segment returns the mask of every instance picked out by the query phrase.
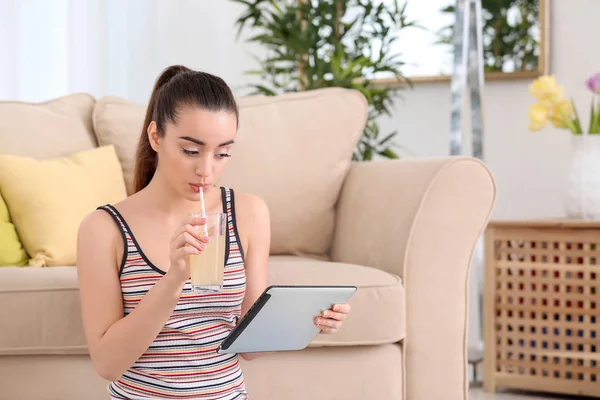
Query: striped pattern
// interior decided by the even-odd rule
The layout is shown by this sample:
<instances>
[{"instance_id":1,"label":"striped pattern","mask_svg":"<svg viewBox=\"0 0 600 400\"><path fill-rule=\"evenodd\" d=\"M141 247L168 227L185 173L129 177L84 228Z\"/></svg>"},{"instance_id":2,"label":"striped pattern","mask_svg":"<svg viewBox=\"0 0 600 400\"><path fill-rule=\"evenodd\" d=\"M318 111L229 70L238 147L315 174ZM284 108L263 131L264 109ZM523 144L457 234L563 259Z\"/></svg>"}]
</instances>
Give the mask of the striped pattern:
<instances>
[{"instance_id":1,"label":"striped pattern","mask_svg":"<svg viewBox=\"0 0 600 400\"><path fill-rule=\"evenodd\" d=\"M242 371L239 364L238 355L218 355L215 350L232 329L240 316L246 285L243 250L240 245L235 218L233 189L221 188L223 203L227 211L228 229L225 253L224 291L220 294L193 294L190 280L185 284L181 297L172 315L153 343L134 365L117 381L110 383L109 390L112 399L208 399L237 400L247 399ZM111 214L120 228L127 247L120 270L120 277L125 315L130 313L164 273L147 259L124 219L114 207L108 205L100 207Z\"/></svg>"}]
</instances>

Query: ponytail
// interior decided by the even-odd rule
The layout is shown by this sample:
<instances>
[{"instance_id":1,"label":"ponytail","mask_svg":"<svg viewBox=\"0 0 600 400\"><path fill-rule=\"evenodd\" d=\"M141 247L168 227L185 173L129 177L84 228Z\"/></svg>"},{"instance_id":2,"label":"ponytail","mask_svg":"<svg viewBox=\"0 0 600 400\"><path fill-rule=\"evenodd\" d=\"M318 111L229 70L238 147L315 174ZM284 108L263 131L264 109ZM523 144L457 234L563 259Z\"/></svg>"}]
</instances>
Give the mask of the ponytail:
<instances>
[{"instance_id":1,"label":"ponytail","mask_svg":"<svg viewBox=\"0 0 600 400\"><path fill-rule=\"evenodd\" d=\"M179 65L175 65L166 68L158 77L153 88L147 110L137 149L134 177L134 192L138 192L148 185L155 173L158 162L158 158L157 154L152 148L150 144L147 131L150 124L154 119L154 117L158 95L161 89L176 75L182 72L191 71L187 68ZM162 135L162 132L158 133Z\"/></svg>"},{"instance_id":2,"label":"ponytail","mask_svg":"<svg viewBox=\"0 0 600 400\"><path fill-rule=\"evenodd\" d=\"M194 71L182 65L173 65L165 69L156 80L147 109L143 127L139 140L137 149L134 176L134 193L140 191L148 185L153 177L158 165L158 155L152 148L150 144L147 131L152 120L156 123L159 136L164 136L166 122L175 122L178 107L185 105L194 105L210 111L227 111L235 113L237 120L238 116L238 109L233 94L225 82L220 78L204 72Z\"/></svg>"}]
</instances>

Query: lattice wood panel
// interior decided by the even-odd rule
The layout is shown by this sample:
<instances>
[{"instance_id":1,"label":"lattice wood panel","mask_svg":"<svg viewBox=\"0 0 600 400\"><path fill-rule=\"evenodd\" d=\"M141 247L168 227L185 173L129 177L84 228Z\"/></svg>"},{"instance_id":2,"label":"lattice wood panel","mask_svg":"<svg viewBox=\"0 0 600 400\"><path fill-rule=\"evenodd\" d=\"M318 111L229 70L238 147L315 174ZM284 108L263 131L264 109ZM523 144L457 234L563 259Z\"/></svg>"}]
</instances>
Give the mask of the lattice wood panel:
<instances>
[{"instance_id":1,"label":"lattice wood panel","mask_svg":"<svg viewBox=\"0 0 600 400\"><path fill-rule=\"evenodd\" d=\"M484 322L485 355L484 360L484 383L486 391L493 391L499 386L573 394L600 395L600 341L598 324L600 317L600 227L593 224L543 223L537 222L531 225L524 223L491 223L486 233L486 256Z\"/></svg>"}]
</instances>

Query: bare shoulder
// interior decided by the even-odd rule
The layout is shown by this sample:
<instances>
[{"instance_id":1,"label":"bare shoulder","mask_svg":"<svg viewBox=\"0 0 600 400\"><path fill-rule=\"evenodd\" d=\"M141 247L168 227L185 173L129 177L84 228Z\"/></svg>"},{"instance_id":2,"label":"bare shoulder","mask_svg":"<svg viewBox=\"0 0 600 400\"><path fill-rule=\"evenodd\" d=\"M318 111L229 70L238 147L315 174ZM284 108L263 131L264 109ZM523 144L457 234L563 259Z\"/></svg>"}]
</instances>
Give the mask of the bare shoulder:
<instances>
[{"instance_id":1,"label":"bare shoulder","mask_svg":"<svg viewBox=\"0 0 600 400\"><path fill-rule=\"evenodd\" d=\"M123 235L121 232L114 217L107 210L97 209L86 215L81 221L78 234L78 245L85 254L88 253L87 248L92 245L96 248L105 251L109 248L115 254L123 255L124 247ZM139 192L111 205L122 215L143 208L143 197Z\"/></svg>"},{"instance_id":2,"label":"bare shoulder","mask_svg":"<svg viewBox=\"0 0 600 400\"><path fill-rule=\"evenodd\" d=\"M265 201L257 195L247 192L235 191L235 200L236 216L238 220L242 219L253 222L262 221L268 221L269 215L269 210Z\"/></svg>"},{"instance_id":3,"label":"bare shoulder","mask_svg":"<svg viewBox=\"0 0 600 400\"><path fill-rule=\"evenodd\" d=\"M86 215L82 220L79 227L77 239L77 264L79 267L90 264L90 259L96 259L100 254L103 258L108 255L117 262L117 252L122 252L124 247L122 235L112 216L104 210L98 209Z\"/></svg>"},{"instance_id":4,"label":"bare shoulder","mask_svg":"<svg viewBox=\"0 0 600 400\"><path fill-rule=\"evenodd\" d=\"M105 210L97 209L86 215L81 221L79 229L79 237L83 239L87 237L101 237L108 239L114 235L118 235L119 231L112 217Z\"/></svg>"},{"instance_id":5,"label":"bare shoulder","mask_svg":"<svg viewBox=\"0 0 600 400\"><path fill-rule=\"evenodd\" d=\"M268 207L265 201L257 195L250 193L235 190L235 209L236 223L243 247L247 249L257 243L270 242L270 216Z\"/></svg>"},{"instance_id":6,"label":"bare shoulder","mask_svg":"<svg viewBox=\"0 0 600 400\"><path fill-rule=\"evenodd\" d=\"M81 236L88 236L103 237L108 239L113 237L117 238L121 238L121 234L113 217L105 210L98 209L86 215L81 222L79 231ZM138 198L140 194L135 194L111 205L122 214L123 210L128 211L137 207L140 207Z\"/></svg>"}]
</instances>

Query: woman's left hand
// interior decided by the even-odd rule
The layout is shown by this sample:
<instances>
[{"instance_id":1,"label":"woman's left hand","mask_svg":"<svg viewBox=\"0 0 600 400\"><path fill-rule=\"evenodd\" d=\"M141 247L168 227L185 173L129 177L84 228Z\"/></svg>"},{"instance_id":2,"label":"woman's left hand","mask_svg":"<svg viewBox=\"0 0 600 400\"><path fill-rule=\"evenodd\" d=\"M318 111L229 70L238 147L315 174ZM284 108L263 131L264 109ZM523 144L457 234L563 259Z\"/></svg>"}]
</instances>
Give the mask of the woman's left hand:
<instances>
[{"instance_id":1,"label":"woman's left hand","mask_svg":"<svg viewBox=\"0 0 600 400\"><path fill-rule=\"evenodd\" d=\"M320 330L321 328L321 333L329 334L336 333L341 326L347 315L350 313L351 309L350 305L346 303L342 304L335 304L331 309L323 311L320 317L315 317L315 324Z\"/></svg>"}]
</instances>

